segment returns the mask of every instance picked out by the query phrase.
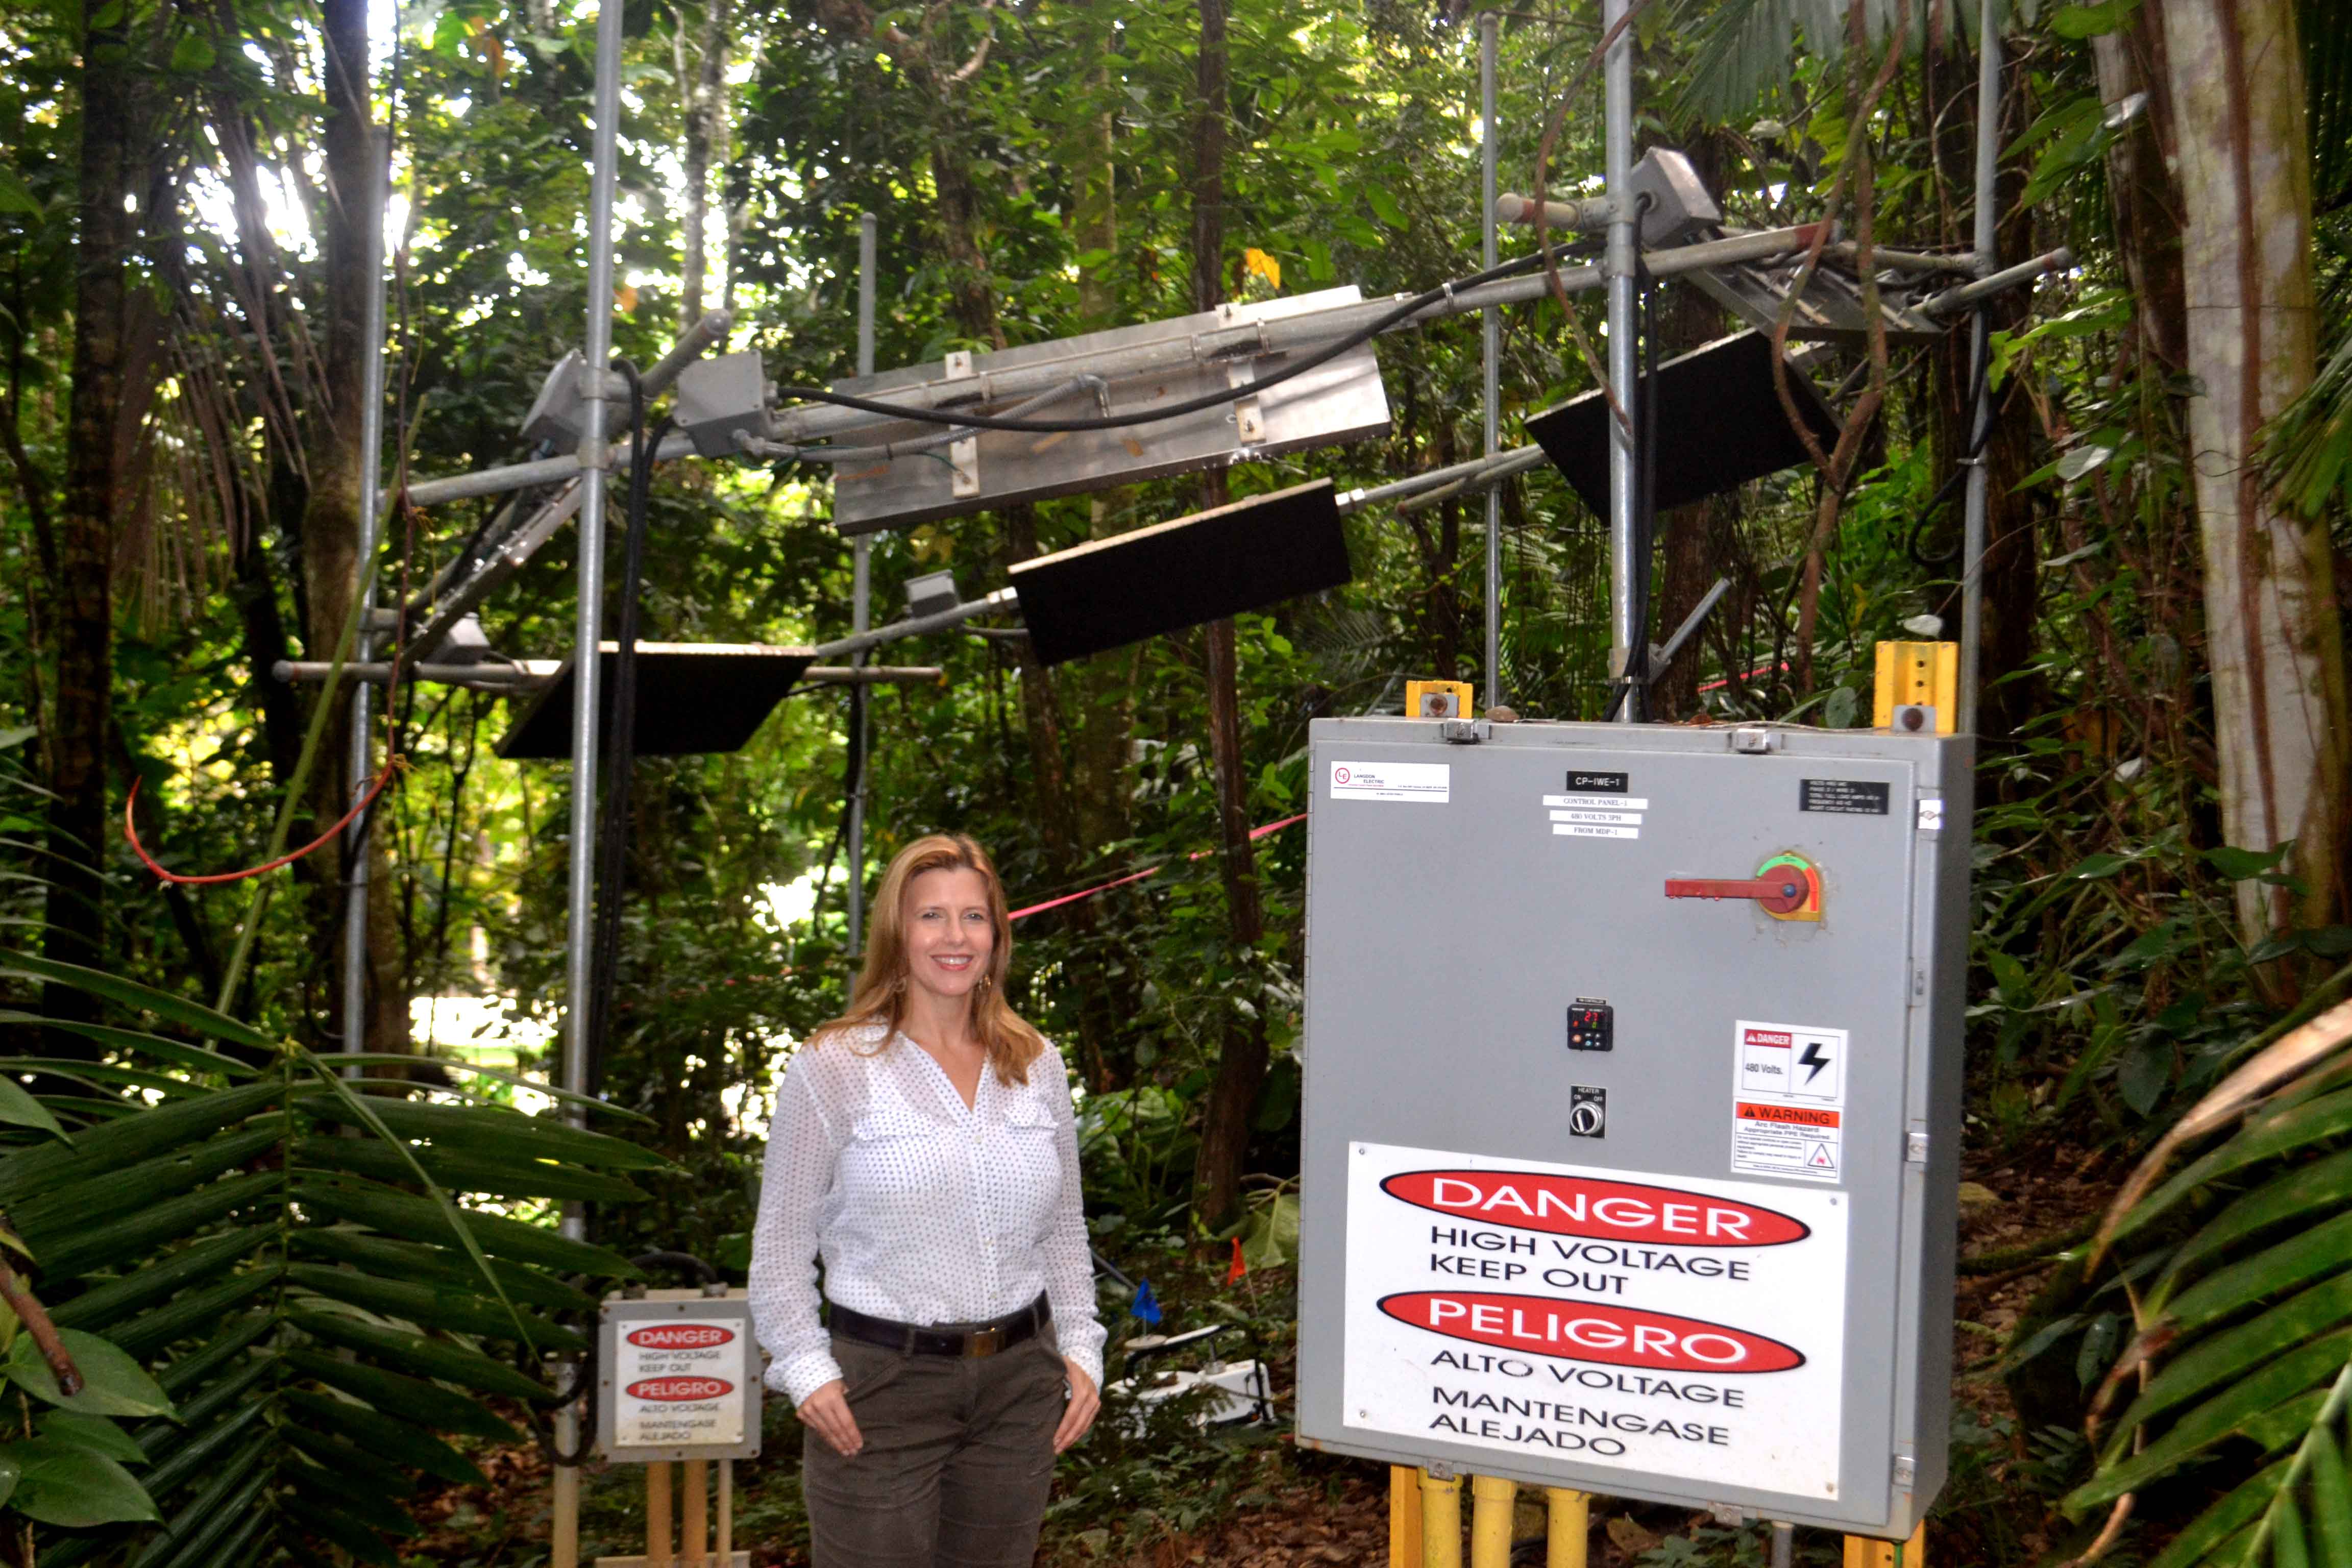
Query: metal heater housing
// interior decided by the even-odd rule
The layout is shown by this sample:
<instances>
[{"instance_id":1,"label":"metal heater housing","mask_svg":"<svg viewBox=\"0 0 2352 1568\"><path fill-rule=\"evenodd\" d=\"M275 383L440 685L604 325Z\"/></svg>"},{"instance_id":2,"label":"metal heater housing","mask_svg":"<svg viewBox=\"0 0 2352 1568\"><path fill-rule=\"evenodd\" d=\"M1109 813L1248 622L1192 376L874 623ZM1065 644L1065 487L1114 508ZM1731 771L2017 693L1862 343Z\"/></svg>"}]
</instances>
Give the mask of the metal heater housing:
<instances>
[{"instance_id":1,"label":"metal heater housing","mask_svg":"<svg viewBox=\"0 0 2352 1568\"><path fill-rule=\"evenodd\" d=\"M1311 726L1298 1438L1328 1451L1887 1537L1906 1538L1946 1479L1973 740L1858 731L1343 719Z\"/></svg>"}]
</instances>

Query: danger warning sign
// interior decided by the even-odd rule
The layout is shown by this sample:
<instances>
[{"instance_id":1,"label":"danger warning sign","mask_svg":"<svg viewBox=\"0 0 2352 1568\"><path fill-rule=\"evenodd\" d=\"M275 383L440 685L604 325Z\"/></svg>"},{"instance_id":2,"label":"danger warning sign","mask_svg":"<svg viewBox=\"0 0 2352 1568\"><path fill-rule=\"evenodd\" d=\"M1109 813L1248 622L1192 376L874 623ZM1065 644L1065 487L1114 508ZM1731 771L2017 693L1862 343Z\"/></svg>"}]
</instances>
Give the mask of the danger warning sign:
<instances>
[{"instance_id":1,"label":"danger warning sign","mask_svg":"<svg viewBox=\"0 0 2352 1568\"><path fill-rule=\"evenodd\" d=\"M744 1348L737 1340L744 1326L738 1321L670 1321L632 1328L618 1338L613 1370L614 1388L614 1436L616 1446L673 1447L743 1442L748 1412L756 1410L743 1385Z\"/></svg>"},{"instance_id":2,"label":"danger warning sign","mask_svg":"<svg viewBox=\"0 0 2352 1568\"><path fill-rule=\"evenodd\" d=\"M1344 1415L1350 1426L1698 1481L1717 1481L1835 1500L1839 1468L1847 1214L1842 1194L1726 1181L1673 1178L1367 1143L1349 1144Z\"/></svg>"},{"instance_id":3,"label":"danger warning sign","mask_svg":"<svg viewBox=\"0 0 2352 1568\"><path fill-rule=\"evenodd\" d=\"M1740 1020L1735 1026L1734 1117L1731 1165L1735 1173L1836 1183L1843 1180L1843 1131L1847 1032L1843 1029Z\"/></svg>"}]
</instances>

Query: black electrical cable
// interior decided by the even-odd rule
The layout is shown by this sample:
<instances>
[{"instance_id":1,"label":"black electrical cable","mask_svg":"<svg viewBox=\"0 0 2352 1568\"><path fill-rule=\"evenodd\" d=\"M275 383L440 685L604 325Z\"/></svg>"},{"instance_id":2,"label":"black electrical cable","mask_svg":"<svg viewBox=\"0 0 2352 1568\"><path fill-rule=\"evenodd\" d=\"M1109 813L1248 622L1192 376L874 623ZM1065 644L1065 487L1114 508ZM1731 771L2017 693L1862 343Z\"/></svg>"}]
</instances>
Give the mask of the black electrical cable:
<instances>
[{"instance_id":1,"label":"black electrical cable","mask_svg":"<svg viewBox=\"0 0 2352 1568\"><path fill-rule=\"evenodd\" d=\"M1990 361L1988 329L1984 306L1979 304L1974 313L1971 381L1967 401L1973 425L1969 448L1960 462L1919 512L1905 537L1906 551L1915 564L1930 570L1949 564L1960 556L1965 548L1965 538L1941 552L1931 554L1922 550L1920 541L1931 521L1962 486L1969 469L1980 457L1989 440L1991 426L1989 408L1979 416L1979 408L1989 379Z\"/></svg>"},{"instance_id":2,"label":"black electrical cable","mask_svg":"<svg viewBox=\"0 0 2352 1568\"><path fill-rule=\"evenodd\" d=\"M648 456L675 425L667 416L648 434L642 384L636 370L625 360L613 363L630 386L632 462L626 504L625 541L615 635L616 655L603 746L607 782L596 849L597 865L591 955L590 1011L585 1091L593 1094L599 1084L614 1010L635 758L637 656L644 559L653 464Z\"/></svg>"},{"instance_id":3,"label":"black electrical cable","mask_svg":"<svg viewBox=\"0 0 2352 1568\"><path fill-rule=\"evenodd\" d=\"M1508 261L1418 294L1370 323L1251 383L1150 410L1074 419L1025 419L908 406L839 393L824 387L788 385L778 388L778 396L831 405L909 422L1038 434L1078 433L1133 427L1228 405L1319 366L1381 334L1459 290L1517 276L1541 267L1544 256L1538 253Z\"/></svg>"}]
</instances>

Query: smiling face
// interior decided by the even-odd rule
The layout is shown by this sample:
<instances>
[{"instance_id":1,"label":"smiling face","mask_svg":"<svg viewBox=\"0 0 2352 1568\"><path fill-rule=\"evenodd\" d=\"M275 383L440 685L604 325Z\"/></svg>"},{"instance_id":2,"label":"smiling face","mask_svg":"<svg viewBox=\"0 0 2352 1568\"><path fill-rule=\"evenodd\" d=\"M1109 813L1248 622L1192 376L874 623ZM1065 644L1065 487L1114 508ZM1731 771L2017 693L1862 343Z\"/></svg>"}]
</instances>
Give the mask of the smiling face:
<instances>
[{"instance_id":1,"label":"smiling face","mask_svg":"<svg viewBox=\"0 0 2352 1568\"><path fill-rule=\"evenodd\" d=\"M942 868L923 872L908 881L901 913L908 984L946 1001L968 998L989 971L994 939L988 882L979 872L965 868Z\"/></svg>"}]
</instances>

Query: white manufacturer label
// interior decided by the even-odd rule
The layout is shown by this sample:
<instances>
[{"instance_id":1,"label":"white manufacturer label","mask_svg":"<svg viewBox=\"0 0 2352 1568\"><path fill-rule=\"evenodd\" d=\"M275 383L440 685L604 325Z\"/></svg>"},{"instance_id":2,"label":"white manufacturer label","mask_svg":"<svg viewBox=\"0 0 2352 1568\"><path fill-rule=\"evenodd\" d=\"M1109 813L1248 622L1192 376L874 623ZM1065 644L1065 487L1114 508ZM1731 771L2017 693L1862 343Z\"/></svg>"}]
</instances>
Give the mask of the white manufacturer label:
<instances>
[{"instance_id":1,"label":"white manufacturer label","mask_svg":"<svg viewBox=\"0 0 2352 1568\"><path fill-rule=\"evenodd\" d=\"M1644 811L1649 808L1648 797L1570 794L1567 795L1546 795L1541 797L1543 805L1549 807Z\"/></svg>"},{"instance_id":2,"label":"white manufacturer label","mask_svg":"<svg viewBox=\"0 0 2352 1568\"><path fill-rule=\"evenodd\" d=\"M660 1319L626 1321L618 1327L613 1368L614 1443L616 1447L735 1445L745 1441L747 1412L757 1408L743 1383L745 1324L740 1320Z\"/></svg>"},{"instance_id":3,"label":"white manufacturer label","mask_svg":"<svg viewBox=\"0 0 2352 1568\"><path fill-rule=\"evenodd\" d=\"M1623 1172L1374 1144L1351 1145L1346 1265L1344 1418L1353 1427L1654 1476L1836 1499L1838 1495L1847 1229L1843 1194L1718 1180L1633 1176Z\"/></svg>"},{"instance_id":4,"label":"white manufacturer label","mask_svg":"<svg viewBox=\"0 0 2352 1568\"><path fill-rule=\"evenodd\" d=\"M1944 803L1942 797L1925 797L1917 801L1917 830L1921 832L1939 832L1943 826Z\"/></svg>"},{"instance_id":5,"label":"white manufacturer label","mask_svg":"<svg viewBox=\"0 0 2352 1568\"><path fill-rule=\"evenodd\" d=\"M1641 831L1638 826L1608 826L1579 823L1555 823L1551 826L1552 835L1582 837L1632 839L1638 839Z\"/></svg>"},{"instance_id":6,"label":"white manufacturer label","mask_svg":"<svg viewBox=\"0 0 2352 1568\"><path fill-rule=\"evenodd\" d=\"M1844 1029L1742 1020L1735 1023L1735 1067L1732 1168L1739 1173L1836 1183L1843 1180L1842 1136L1848 1035Z\"/></svg>"},{"instance_id":7,"label":"white manufacturer label","mask_svg":"<svg viewBox=\"0 0 2352 1568\"><path fill-rule=\"evenodd\" d=\"M1330 767L1328 792L1331 798L1447 805L1450 795L1450 763L1334 762Z\"/></svg>"}]
</instances>

